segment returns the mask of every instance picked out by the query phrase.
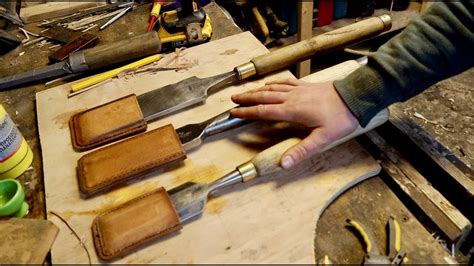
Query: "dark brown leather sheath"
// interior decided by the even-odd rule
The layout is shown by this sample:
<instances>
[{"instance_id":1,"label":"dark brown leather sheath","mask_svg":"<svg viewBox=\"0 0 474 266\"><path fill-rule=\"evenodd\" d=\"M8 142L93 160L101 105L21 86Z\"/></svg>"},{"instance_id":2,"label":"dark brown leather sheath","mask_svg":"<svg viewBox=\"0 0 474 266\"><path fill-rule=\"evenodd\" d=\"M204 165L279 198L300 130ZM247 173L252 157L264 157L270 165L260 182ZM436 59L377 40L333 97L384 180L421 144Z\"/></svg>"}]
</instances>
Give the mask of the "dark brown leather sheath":
<instances>
[{"instance_id":1,"label":"dark brown leather sheath","mask_svg":"<svg viewBox=\"0 0 474 266\"><path fill-rule=\"evenodd\" d=\"M78 162L77 174L80 191L87 197L107 189L131 179L141 177L145 174L171 163L181 161L186 158L186 154L174 128L171 124L164 126L111 145L98 149L81 157Z\"/></svg>"},{"instance_id":2,"label":"dark brown leather sheath","mask_svg":"<svg viewBox=\"0 0 474 266\"><path fill-rule=\"evenodd\" d=\"M109 261L125 255L131 252L136 248L146 243L156 239L164 235L180 230L182 226L179 221L179 217L165 189L160 188L157 190L140 196L101 214L94 219L92 226L92 231L95 247L97 254L100 259Z\"/></svg>"},{"instance_id":3,"label":"dark brown leather sheath","mask_svg":"<svg viewBox=\"0 0 474 266\"><path fill-rule=\"evenodd\" d=\"M69 123L73 146L76 150L83 151L91 149L134 134L146 131L147 126L137 100L136 96L133 94L102 105L78 113L72 116Z\"/></svg>"}]
</instances>

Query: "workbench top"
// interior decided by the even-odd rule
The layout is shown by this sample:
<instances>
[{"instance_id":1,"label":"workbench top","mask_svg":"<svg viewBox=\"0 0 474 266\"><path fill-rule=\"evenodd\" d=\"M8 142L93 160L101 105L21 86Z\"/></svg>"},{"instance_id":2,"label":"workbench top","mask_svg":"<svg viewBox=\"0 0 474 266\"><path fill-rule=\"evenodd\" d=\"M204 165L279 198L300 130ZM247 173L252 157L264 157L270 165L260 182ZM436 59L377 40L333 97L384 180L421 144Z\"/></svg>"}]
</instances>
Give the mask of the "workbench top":
<instances>
[{"instance_id":1,"label":"workbench top","mask_svg":"<svg viewBox=\"0 0 474 266\"><path fill-rule=\"evenodd\" d=\"M424 226L417 221L415 217L404 205L380 177L376 177L371 180L363 183L339 197L337 201L324 212L319 221L316 234L315 247L317 254L327 254L338 263L359 263L362 259L362 250L360 244L355 238L352 233L345 228L345 218L356 218L361 222L369 224L375 217L379 220L383 220L395 212L406 218L402 220L403 233L424 236L429 235ZM42 83L17 89L0 92L0 101L16 123L28 142L34 153L34 162L32 168L19 178L26 191L26 199L30 206L30 212L27 217L43 219L46 217L45 208L45 195L42 169L41 152L36 121L35 104L35 93L46 89ZM46 46L41 48L34 46L26 48L20 47L1 57L0 64L0 77L23 72L38 67L46 65L48 61L47 57L50 52ZM130 36L143 32L147 25L148 11L149 6L141 6L112 25L107 30L100 32L93 32L101 38L101 43L110 43L123 38L125 32ZM205 9L213 18L214 40L241 32L216 5L212 4ZM406 252L416 254L422 249L421 258L441 263L446 253L440 253L438 248L433 248L429 246L419 247L408 246ZM386 234L376 234L376 240L382 248L385 240ZM462 145L457 138L456 146ZM21 51L26 53L20 56ZM465 143L470 143L468 138Z\"/></svg>"}]
</instances>

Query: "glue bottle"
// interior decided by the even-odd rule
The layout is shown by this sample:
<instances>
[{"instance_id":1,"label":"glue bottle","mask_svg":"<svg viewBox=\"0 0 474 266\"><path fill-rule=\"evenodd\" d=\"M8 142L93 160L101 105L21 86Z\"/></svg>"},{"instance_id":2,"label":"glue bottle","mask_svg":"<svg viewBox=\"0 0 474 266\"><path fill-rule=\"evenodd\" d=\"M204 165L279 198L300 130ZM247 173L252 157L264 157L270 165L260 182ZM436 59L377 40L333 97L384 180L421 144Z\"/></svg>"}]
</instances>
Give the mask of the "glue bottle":
<instances>
[{"instance_id":1,"label":"glue bottle","mask_svg":"<svg viewBox=\"0 0 474 266\"><path fill-rule=\"evenodd\" d=\"M33 154L26 141L8 114L2 105L0 103L0 179L15 178L19 176L25 172L31 164L33 159Z\"/></svg>"}]
</instances>

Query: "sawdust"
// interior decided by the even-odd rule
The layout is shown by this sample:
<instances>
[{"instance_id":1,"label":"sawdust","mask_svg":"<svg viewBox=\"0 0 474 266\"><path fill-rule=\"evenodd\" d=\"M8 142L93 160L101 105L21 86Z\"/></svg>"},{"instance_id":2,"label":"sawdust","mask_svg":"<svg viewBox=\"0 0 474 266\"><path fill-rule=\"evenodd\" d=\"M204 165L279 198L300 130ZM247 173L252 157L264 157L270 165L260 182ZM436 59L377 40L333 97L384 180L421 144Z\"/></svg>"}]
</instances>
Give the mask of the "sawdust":
<instances>
[{"instance_id":1,"label":"sawdust","mask_svg":"<svg viewBox=\"0 0 474 266\"><path fill-rule=\"evenodd\" d=\"M67 128L69 123L70 117L76 113L77 113L82 111L86 109L81 109L73 111L69 112L66 112L59 115L54 118L53 119L56 125L58 125L60 129L62 129Z\"/></svg>"},{"instance_id":2,"label":"sawdust","mask_svg":"<svg viewBox=\"0 0 474 266\"><path fill-rule=\"evenodd\" d=\"M229 49L224 52L219 54L222 55L232 55L239 51L238 49Z\"/></svg>"},{"instance_id":3,"label":"sawdust","mask_svg":"<svg viewBox=\"0 0 474 266\"><path fill-rule=\"evenodd\" d=\"M222 197L217 197L215 198L210 198L206 206L206 207L205 211L210 214L216 215L221 213L226 205L228 200Z\"/></svg>"},{"instance_id":4,"label":"sawdust","mask_svg":"<svg viewBox=\"0 0 474 266\"><path fill-rule=\"evenodd\" d=\"M175 52L166 56L160 60L144 66L134 69L125 70L116 75L119 78L124 78L126 79L130 76L138 74L143 74L148 73L155 74L161 71L166 71L173 70L179 72L186 71L195 66L199 64L198 59L190 60L185 57L186 53L186 48L180 48L175 50Z\"/></svg>"}]
</instances>

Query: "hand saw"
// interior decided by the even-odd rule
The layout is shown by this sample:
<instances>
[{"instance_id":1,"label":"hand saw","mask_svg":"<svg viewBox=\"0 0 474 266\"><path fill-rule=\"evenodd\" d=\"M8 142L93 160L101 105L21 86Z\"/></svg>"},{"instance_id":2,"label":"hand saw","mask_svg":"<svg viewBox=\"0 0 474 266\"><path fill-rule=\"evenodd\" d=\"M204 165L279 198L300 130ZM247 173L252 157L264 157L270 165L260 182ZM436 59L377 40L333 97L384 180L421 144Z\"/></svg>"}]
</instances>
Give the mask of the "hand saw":
<instances>
[{"instance_id":1,"label":"hand saw","mask_svg":"<svg viewBox=\"0 0 474 266\"><path fill-rule=\"evenodd\" d=\"M71 118L71 128L78 132L72 132L74 147L79 150L87 150L146 130L146 123L161 117L201 102L205 101L209 92L214 92L225 87L239 83L253 76L262 76L272 72L286 68L291 65L315 55L323 54L335 49L346 46L378 34L391 28L391 18L387 15L373 17L317 36L285 47L257 57L246 63L238 66L232 71L211 77L205 78L191 77L174 84L150 91L139 96L131 95L134 100L128 99L129 103L117 101L111 102L80 113ZM93 117L93 121L107 121L119 116L125 123L116 123L108 128L101 126L99 130L93 125L80 121L91 121L85 117ZM133 119L123 119L124 110L133 115ZM84 132L94 132L96 135L80 136ZM77 131L80 128L83 132Z\"/></svg>"}]
</instances>

